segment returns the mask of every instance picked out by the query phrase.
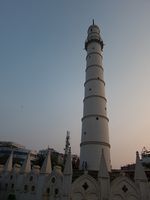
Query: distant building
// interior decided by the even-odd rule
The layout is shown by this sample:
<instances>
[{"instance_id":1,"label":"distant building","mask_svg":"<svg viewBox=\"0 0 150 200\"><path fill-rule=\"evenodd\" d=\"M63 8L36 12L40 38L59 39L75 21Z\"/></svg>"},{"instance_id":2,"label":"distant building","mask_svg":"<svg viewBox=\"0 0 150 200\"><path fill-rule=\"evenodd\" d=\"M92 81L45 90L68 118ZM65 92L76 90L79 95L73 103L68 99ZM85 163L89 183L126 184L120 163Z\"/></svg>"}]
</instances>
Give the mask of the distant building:
<instances>
[{"instance_id":1,"label":"distant building","mask_svg":"<svg viewBox=\"0 0 150 200\"><path fill-rule=\"evenodd\" d=\"M57 151L52 148L47 147L49 148L45 149L43 149L38 152L38 159L41 158L44 160L46 157L49 151L51 153L51 157L52 165L53 166L58 164L62 166L63 165L64 155L64 154Z\"/></svg>"},{"instance_id":2,"label":"distant building","mask_svg":"<svg viewBox=\"0 0 150 200\"><path fill-rule=\"evenodd\" d=\"M0 163L4 163L8 158L12 151L13 151L13 155L14 161L15 162L22 164L25 160L29 152L30 152L31 160L31 161L36 159L37 155L37 152L33 150L26 149L25 146L21 145L20 144L9 141L0 141Z\"/></svg>"},{"instance_id":3,"label":"distant building","mask_svg":"<svg viewBox=\"0 0 150 200\"><path fill-rule=\"evenodd\" d=\"M143 165L148 167L149 169L150 167L150 150L148 150L144 147L143 147L141 155L141 161L143 164Z\"/></svg>"},{"instance_id":4,"label":"distant building","mask_svg":"<svg viewBox=\"0 0 150 200\"><path fill-rule=\"evenodd\" d=\"M150 170L150 151L148 150L144 147L143 148L141 153L141 157L140 160L141 164L145 167L145 170L149 170L148 169ZM135 163L131 163L133 164L128 164L124 166L121 167L122 170L134 170L135 168Z\"/></svg>"}]
</instances>

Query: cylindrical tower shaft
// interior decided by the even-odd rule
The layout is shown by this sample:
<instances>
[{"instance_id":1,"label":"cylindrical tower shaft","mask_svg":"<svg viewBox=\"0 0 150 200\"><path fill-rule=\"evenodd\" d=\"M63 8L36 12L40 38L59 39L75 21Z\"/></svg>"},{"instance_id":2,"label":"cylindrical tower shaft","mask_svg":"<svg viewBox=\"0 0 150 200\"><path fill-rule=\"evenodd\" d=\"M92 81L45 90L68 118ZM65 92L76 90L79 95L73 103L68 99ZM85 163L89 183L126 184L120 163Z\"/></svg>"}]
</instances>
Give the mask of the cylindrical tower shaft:
<instances>
[{"instance_id":1,"label":"cylindrical tower shaft","mask_svg":"<svg viewBox=\"0 0 150 200\"><path fill-rule=\"evenodd\" d=\"M87 51L86 62L86 78L84 86L85 86L84 107L83 111L82 126L82 132L80 148L80 166L81 170L85 165L88 170L94 170L98 171L99 170L101 154L102 150L103 149L106 162L108 170L110 171L110 147L109 140L108 125L108 121L106 109L106 103L107 101L105 95L105 84L103 76L102 56L103 46L103 42L101 38L100 33L99 27L94 24L93 21L93 25L89 26L87 39L85 42L85 50Z\"/></svg>"}]
</instances>

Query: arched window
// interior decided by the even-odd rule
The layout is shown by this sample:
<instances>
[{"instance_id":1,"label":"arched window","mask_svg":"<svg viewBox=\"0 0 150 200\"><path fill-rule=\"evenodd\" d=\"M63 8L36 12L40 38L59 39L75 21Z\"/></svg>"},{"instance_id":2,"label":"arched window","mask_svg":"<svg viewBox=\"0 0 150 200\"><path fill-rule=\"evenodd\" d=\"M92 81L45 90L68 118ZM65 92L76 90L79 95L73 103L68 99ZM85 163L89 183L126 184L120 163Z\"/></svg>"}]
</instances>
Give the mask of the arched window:
<instances>
[{"instance_id":1,"label":"arched window","mask_svg":"<svg viewBox=\"0 0 150 200\"><path fill-rule=\"evenodd\" d=\"M28 186L26 185L24 185L24 191L27 192L28 188Z\"/></svg>"},{"instance_id":2,"label":"arched window","mask_svg":"<svg viewBox=\"0 0 150 200\"><path fill-rule=\"evenodd\" d=\"M50 192L50 188L47 188L46 193L49 194Z\"/></svg>"},{"instance_id":3,"label":"arched window","mask_svg":"<svg viewBox=\"0 0 150 200\"><path fill-rule=\"evenodd\" d=\"M35 191L35 186L32 186L31 189L31 191Z\"/></svg>"},{"instance_id":4,"label":"arched window","mask_svg":"<svg viewBox=\"0 0 150 200\"><path fill-rule=\"evenodd\" d=\"M7 192L8 187L8 183L6 183L5 185L5 189Z\"/></svg>"},{"instance_id":5,"label":"arched window","mask_svg":"<svg viewBox=\"0 0 150 200\"><path fill-rule=\"evenodd\" d=\"M56 181L55 177L52 177L51 182L54 183L55 183L55 179Z\"/></svg>"},{"instance_id":6,"label":"arched window","mask_svg":"<svg viewBox=\"0 0 150 200\"><path fill-rule=\"evenodd\" d=\"M30 179L28 180L32 181L33 180L33 176L30 176Z\"/></svg>"},{"instance_id":7,"label":"arched window","mask_svg":"<svg viewBox=\"0 0 150 200\"><path fill-rule=\"evenodd\" d=\"M57 187L55 190L55 195L58 195L59 191Z\"/></svg>"},{"instance_id":8,"label":"arched window","mask_svg":"<svg viewBox=\"0 0 150 200\"><path fill-rule=\"evenodd\" d=\"M6 199L9 200L16 200L16 196L13 194L9 194L8 198Z\"/></svg>"}]
</instances>

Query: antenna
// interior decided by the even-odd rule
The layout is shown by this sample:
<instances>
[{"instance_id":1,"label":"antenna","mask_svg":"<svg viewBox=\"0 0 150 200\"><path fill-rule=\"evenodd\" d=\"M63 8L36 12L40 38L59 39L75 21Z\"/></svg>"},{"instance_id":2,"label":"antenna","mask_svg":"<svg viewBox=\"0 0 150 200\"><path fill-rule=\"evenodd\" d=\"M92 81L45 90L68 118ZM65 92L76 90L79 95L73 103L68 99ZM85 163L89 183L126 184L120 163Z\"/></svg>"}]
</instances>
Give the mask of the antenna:
<instances>
[{"instance_id":1,"label":"antenna","mask_svg":"<svg viewBox=\"0 0 150 200\"><path fill-rule=\"evenodd\" d=\"M70 133L71 132L67 131L66 138L65 146L64 151L65 151L64 154L64 164L66 160L66 158L71 149L69 148L71 148L70 145Z\"/></svg>"},{"instance_id":2,"label":"antenna","mask_svg":"<svg viewBox=\"0 0 150 200\"><path fill-rule=\"evenodd\" d=\"M93 26L94 24L94 19L92 20L93 22Z\"/></svg>"}]
</instances>

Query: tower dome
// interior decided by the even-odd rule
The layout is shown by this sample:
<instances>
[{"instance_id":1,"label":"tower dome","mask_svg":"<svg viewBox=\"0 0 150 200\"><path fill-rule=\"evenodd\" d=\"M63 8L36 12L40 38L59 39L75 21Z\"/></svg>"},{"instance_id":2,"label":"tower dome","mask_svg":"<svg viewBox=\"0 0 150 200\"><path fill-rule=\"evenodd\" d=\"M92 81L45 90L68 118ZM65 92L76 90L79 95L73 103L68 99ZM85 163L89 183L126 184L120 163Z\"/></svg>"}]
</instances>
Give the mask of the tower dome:
<instances>
[{"instance_id":1,"label":"tower dome","mask_svg":"<svg viewBox=\"0 0 150 200\"><path fill-rule=\"evenodd\" d=\"M85 48L87 51L87 47L89 43L94 42L94 41L99 43L101 47L101 50L103 50L103 44L104 46L103 41L101 38L100 34L100 30L98 26L94 24L94 20L93 19L93 23L88 29L87 34L88 34L87 38L85 42Z\"/></svg>"}]
</instances>

